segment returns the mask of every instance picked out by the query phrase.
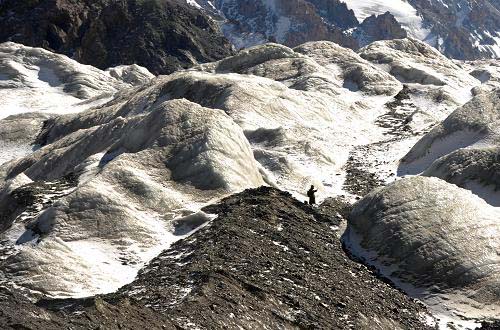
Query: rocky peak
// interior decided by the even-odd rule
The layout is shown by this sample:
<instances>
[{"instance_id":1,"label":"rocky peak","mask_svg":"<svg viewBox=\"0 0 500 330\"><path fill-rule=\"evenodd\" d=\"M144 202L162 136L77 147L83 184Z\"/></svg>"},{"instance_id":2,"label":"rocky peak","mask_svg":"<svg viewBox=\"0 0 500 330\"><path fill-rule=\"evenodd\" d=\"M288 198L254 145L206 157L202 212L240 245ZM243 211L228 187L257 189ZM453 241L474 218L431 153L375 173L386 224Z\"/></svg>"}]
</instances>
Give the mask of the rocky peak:
<instances>
[{"instance_id":1,"label":"rocky peak","mask_svg":"<svg viewBox=\"0 0 500 330\"><path fill-rule=\"evenodd\" d=\"M357 33L360 46L364 46L369 44L372 42L380 40L402 39L409 37L407 32L390 12L387 12L381 15L371 15L364 20L359 27Z\"/></svg>"},{"instance_id":2,"label":"rocky peak","mask_svg":"<svg viewBox=\"0 0 500 330\"><path fill-rule=\"evenodd\" d=\"M345 47L356 49L367 44L366 39L377 40L378 36L384 34L382 38L401 38L403 34L397 29L402 27L396 22L385 22L385 26L370 26L366 28L376 28L375 32L352 33L352 29L360 29L360 24L353 11L343 2L336 0L295 0L291 1L277 0L271 1L265 0L251 1L225 0L211 1L196 0L197 6L203 8L215 18L221 22L225 35L230 39L237 48L241 48L251 46L269 41L278 42L291 47L310 41L323 40L333 41ZM214 15L214 7L218 13ZM382 29L386 29L384 33Z\"/></svg>"}]
</instances>

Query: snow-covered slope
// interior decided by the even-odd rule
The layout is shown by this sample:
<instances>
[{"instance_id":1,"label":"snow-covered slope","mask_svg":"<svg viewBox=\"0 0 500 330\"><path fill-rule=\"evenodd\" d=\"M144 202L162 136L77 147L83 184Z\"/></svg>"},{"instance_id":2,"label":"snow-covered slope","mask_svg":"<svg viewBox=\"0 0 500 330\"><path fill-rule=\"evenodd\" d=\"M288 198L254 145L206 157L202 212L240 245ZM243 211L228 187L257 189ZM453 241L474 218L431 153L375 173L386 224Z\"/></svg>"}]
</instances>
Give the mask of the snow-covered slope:
<instances>
[{"instance_id":1,"label":"snow-covered slope","mask_svg":"<svg viewBox=\"0 0 500 330\"><path fill-rule=\"evenodd\" d=\"M412 174L424 172L424 175L438 177L450 182L469 189L495 206L500 206L498 199L500 195L496 192L500 183L498 176L498 149L500 145L500 88L490 92L486 92L478 95L469 102L454 112L419 141L402 160L399 170L401 174L411 173Z\"/></svg>"},{"instance_id":2,"label":"snow-covered slope","mask_svg":"<svg viewBox=\"0 0 500 330\"><path fill-rule=\"evenodd\" d=\"M62 55L58 55L42 49L28 47L8 42L0 45L0 98L2 102L2 108L0 112L0 119L15 114L36 111L45 111L49 113L66 113L84 110L96 104L101 104L110 99L119 89L143 83L153 77L147 70L137 66L113 68L106 72L93 67L80 64Z\"/></svg>"},{"instance_id":3,"label":"snow-covered slope","mask_svg":"<svg viewBox=\"0 0 500 330\"><path fill-rule=\"evenodd\" d=\"M182 209L218 196L217 190L236 191L245 187L260 186L263 182L247 142L240 128L220 110L207 109L184 100L175 100L154 103L135 113L120 113L124 106L119 102L89 114L84 120L93 127L71 132L7 169L7 176L16 178L20 175L36 182L56 180L71 172L76 176L77 185L56 203L33 219L21 215L7 235L20 248L3 263L4 274L19 284L42 293L64 296L68 295L77 296L112 291L132 279L145 260L154 256L168 243L184 236L171 221L176 217L179 227L190 221L206 221L203 215L188 215ZM115 115L107 122L99 125L99 116L104 112ZM141 92L145 98L158 91L158 85ZM1 194L6 198L5 192L14 188L8 185ZM81 123L82 117L74 118Z\"/></svg>"},{"instance_id":4,"label":"snow-covered slope","mask_svg":"<svg viewBox=\"0 0 500 330\"><path fill-rule=\"evenodd\" d=\"M451 58L464 59L489 58L500 58L500 12L494 1L486 0L475 1L461 0L442 1L414 0L386 0L382 1L376 0L345 0L349 8L354 10L356 16L360 21L373 14L380 14L387 11L394 15L397 19L408 32L410 36L427 42Z\"/></svg>"},{"instance_id":5,"label":"snow-covered slope","mask_svg":"<svg viewBox=\"0 0 500 330\"><path fill-rule=\"evenodd\" d=\"M465 60L500 58L500 10L495 1L489 0L470 1L466 0L436 1L422 0L300 0L293 1L271 0L259 0L251 2L236 0L188 0L190 4L204 10L221 23L222 29L227 38L238 48L251 46L272 40L292 47L303 42L318 40L330 40L354 49L364 46L374 41L412 37L428 43L450 58Z\"/></svg>"},{"instance_id":6,"label":"snow-covered slope","mask_svg":"<svg viewBox=\"0 0 500 330\"><path fill-rule=\"evenodd\" d=\"M422 40L424 40L429 37L430 31L424 27L423 20L418 14L415 8L413 8L406 0L386 0L382 1L378 0L344 0L348 7L353 10L359 21L363 21L368 17L372 15L380 15L389 12L394 15L397 21L401 23L403 27L407 30L410 36Z\"/></svg>"}]
</instances>

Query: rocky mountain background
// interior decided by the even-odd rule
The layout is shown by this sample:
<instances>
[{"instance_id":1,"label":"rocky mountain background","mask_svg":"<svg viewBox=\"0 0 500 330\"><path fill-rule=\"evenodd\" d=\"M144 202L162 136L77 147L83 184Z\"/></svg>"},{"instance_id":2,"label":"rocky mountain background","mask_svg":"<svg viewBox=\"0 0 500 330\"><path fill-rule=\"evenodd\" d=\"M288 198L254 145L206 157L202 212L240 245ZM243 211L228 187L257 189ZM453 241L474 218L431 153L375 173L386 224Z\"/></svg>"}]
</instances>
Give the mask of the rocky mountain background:
<instances>
[{"instance_id":1,"label":"rocky mountain background","mask_svg":"<svg viewBox=\"0 0 500 330\"><path fill-rule=\"evenodd\" d=\"M329 40L353 49L357 49L377 40L395 39L410 36L424 40L450 58L468 60L500 57L500 14L498 2L489 0L470 1L466 0L440 1L419 0L382 2L354 0L296 0L292 1L270 0L247 1L229 0L193 0L188 2L204 10L222 23L224 34L239 48L265 42L269 40L292 46L308 41L321 40ZM413 21L408 20L413 15Z\"/></svg>"},{"instance_id":2,"label":"rocky mountain background","mask_svg":"<svg viewBox=\"0 0 500 330\"><path fill-rule=\"evenodd\" d=\"M198 10L180 0L132 0L98 0L49 0L25 1L7 0L0 3L0 42L11 41L45 49L66 55L82 63L103 69L124 64L137 64L145 67L155 74L170 73L178 69L190 66L196 63L217 60L232 54L232 47L219 31L218 26L208 17Z\"/></svg>"},{"instance_id":3,"label":"rocky mountain background","mask_svg":"<svg viewBox=\"0 0 500 330\"><path fill-rule=\"evenodd\" d=\"M500 2L492 0L472 1L457 0L451 1L441 1L409 0L409 2L423 18L424 26L429 29L436 40L430 44L440 50L448 57L463 60L469 60L485 58L500 58Z\"/></svg>"},{"instance_id":4,"label":"rocky mountain background","mask_svg":"<svg viewBox=\"0 0 500 330\"><path fill-rule=\"evenodd\" d=\"M373 41L407 37L407 33L390 13L370 16L367 20L360 23L351 9L344 3L337 0L247 1L230 0L230 1L190 1L195 6L203 9L217 20L222 22L222 29L230 41L238 48L255 45L269 41L277 42L293 47L308 41L323 40L333 41L345 47L357 49Z\"/></svg>"}]
</instances>

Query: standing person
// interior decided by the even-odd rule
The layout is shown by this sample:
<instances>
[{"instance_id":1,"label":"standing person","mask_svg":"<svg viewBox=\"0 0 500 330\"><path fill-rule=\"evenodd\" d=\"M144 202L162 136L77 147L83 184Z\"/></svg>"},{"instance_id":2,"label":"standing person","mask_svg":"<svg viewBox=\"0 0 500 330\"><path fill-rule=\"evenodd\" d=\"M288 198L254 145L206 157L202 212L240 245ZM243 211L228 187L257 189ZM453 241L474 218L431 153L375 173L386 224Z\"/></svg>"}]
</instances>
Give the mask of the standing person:
<instances>
[{"instance_id":1,"label":"standing person","mask_svg":"<svg viewBox=\"0 0 500 330\"><path fill-rule=\"evenodd\" d=\"M309 204L312 205L316 204L315 195L315 193L319 190L315 190L314 184L313 186L312 184L309 190L308 189L307 195L309 198Z\"/></svg>"}]
</instances>

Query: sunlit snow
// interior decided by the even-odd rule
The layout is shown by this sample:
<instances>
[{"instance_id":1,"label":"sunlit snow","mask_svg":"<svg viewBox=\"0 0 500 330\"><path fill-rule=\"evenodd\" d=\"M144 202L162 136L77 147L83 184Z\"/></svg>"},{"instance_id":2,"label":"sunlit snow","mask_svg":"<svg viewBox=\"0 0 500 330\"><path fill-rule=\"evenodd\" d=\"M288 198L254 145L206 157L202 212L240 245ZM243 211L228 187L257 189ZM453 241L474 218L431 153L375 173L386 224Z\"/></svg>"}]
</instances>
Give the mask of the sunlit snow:
<instances>
[{"instance_id":1,"label":"sunlit snow","mask_svg":"<svg viewBox=\"0 0 500 330\"><path fill-rule=\"evenodd\" d=\"M408 31L409 35L418 39L423 40L429 37L430 31L424 28L422 24L422 18L417 13L416 9L412 7L409 3L403 0L386 0L382 1L376 0L343 0L349 6L347 7L353 10L359 21L362 21L366 18L372 15L378 15L386 13L384 12L389 12L394 15L398 22Z\"/></svg>"}]
</instances>

